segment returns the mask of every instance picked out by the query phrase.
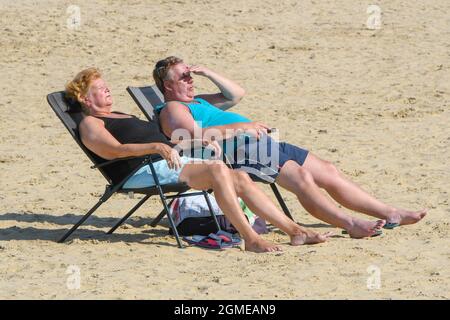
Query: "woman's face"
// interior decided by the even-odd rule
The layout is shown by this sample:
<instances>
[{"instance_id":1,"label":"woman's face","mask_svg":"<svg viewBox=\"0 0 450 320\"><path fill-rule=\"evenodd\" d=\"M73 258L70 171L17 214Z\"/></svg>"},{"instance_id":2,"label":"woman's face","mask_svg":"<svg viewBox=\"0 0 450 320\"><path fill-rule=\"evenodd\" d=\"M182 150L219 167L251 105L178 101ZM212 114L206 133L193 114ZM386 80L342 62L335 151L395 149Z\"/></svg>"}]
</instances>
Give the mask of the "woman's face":
<instances>
[{"instance_id":1,"label":"woman's face","mask_svg":"<svg viewBox=\"0 0 450 320\"><path fill-rule=\"evenodd\" d=\"M98 107L98 108L109 107L112 105L112 98L109 87L106 83L102 78L98 78L92 82L88 93L86 97L86 105Z\"/></svg>"}]
</instances>

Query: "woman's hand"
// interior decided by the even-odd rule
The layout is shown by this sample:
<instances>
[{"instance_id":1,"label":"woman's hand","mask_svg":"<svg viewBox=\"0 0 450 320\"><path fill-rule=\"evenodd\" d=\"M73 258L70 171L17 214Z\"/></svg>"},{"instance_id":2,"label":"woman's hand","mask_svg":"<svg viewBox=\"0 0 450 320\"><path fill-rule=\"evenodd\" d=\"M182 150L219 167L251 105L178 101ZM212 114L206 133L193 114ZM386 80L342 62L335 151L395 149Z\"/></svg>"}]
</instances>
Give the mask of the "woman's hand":
<instances>
[{"instance_id":1,"label":"woman's hand","mask_svg":"<svg viewBox=\"0 0 450 320\"><path fill-rule=\"evenodd\" d=\"M158 143L157 147L157 153L161 155L167 162L168 163L168 167L171 169L179 170L181 167L181 160L180 156L178 152L175 148L171 148L171 147L167 145L162 143Z\"/></svg>"}]
</instances>

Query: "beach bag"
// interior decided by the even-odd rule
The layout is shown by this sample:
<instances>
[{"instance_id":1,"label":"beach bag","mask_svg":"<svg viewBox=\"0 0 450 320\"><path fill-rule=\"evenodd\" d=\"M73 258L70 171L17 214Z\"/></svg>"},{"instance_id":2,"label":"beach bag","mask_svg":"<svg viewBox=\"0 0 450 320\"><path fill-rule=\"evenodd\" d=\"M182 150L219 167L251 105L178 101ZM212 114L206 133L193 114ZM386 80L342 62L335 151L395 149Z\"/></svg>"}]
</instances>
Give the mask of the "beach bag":
<instances>
[{"instance_id":1,"label":"beach bag","mask_svg":"<svg viewBox=\"0 0 450 320\"><path fill-rule=\"evenodd\" d=\"M210 214L208 205L203 195L198 195L196 196L177 198L170 207L170 214L171 214L179 234L183 236L200 235L208 235L217 231L217 230L214 220ZM245 204L239 197L241 207L245 214L250 224L256 232L260 234L268 232L266 222L262 219L254 214ZM233 234L238 232L235 228L225 216L219 207L215 199L212 195L209 195L210 202L219 224L222 230ZM173 235L173 231L170 228L169 233Z\"/></svg>"}]
</instances>

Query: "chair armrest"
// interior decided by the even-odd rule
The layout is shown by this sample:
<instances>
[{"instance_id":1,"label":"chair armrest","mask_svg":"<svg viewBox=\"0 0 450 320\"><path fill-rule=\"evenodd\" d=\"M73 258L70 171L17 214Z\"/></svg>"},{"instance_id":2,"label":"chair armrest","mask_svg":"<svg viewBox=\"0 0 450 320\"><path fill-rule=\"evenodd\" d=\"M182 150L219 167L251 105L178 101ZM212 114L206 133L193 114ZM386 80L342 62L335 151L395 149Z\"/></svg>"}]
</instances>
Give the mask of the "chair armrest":
<instances>
[{"instance_id":1,"label":"chair armrest","mask_svg":"<svg viewBox=\"0 0 450 320\"><path fill-rule=\"evenodd\" d=\"M148 160L154 161L158 161L162 159L162 157L158 155L158 157L155 153L154 155L157 156L152 158L151 155L142 156L138 156L119 158L114 159L98 164L96 164L90 167L91 169L95 169L107 166L114 163L121 161L125 161L126 160L143 158L143 161L147 161L148 163Z\"/></svg>"},{"instance_id":2,"label":"chair armrest","mask_svg":"<svg viewBox=\"0 0 450 320\"><path fill-rule=\"evenodd\" d=\"M150 154L152 155L139 156L135 156L119 158L114 159L98 164L96 164L90 167L91 169L95 169L99 168L104 167L117 162L122 161L142 158L147 163L149 159L151 163L152 162L158 161L163 159L160 155L156 154ZM205 149L206 148L202 146L198 146L198 147L193 148L193 150L201 149ZM186 151L182 149L181 148L180 152Z\"/></svg>"}]
</instances>

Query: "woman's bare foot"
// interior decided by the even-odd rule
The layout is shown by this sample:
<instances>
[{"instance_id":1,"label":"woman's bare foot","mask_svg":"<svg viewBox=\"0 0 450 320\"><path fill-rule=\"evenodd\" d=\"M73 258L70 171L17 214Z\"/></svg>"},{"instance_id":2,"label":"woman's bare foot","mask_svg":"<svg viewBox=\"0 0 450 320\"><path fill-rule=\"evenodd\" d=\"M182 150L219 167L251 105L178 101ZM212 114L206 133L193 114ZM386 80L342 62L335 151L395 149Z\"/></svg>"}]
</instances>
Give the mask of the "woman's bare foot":
<instances>
[{"instance_id":1,"label":"woman's bare foot","mask_svg":"<svg viewBox=\"0 0 450 320\"><path fill-rule=\"evenodd\" d=\"M246 240L245 243L245 250L257 253L269 252L282 251L280 247L276 245L261 238L258 238L252 241Z\"/></svg>"},{"instance_id":2,"label":"woman's bare foot","mask_svg":"<svg viewBox=\"0 0 450 320\"><path fill-rule=\"evenodd\" d=\"M370 237L374 235L384 226L386 222L385 220L369 221L353 218L353 224L351 228L347 229L348 234L353 238L360 239L358 238Z\"/></svg>"},{"instance_id":3,"label":"woman's bare foot","mask_svg":"<svg viewBox=\"0 0 450 320\"><path fill-rule=\"evenodd\" d=\"M291 245L295 246L299 245L308 244L313 244L322 243L326 241L329 237L333 235L333 232L327 232L323 234L320 234L316 232L307 229L303 229L300 233L296 234L290 236L291 242L290 240Z\"/></svg>"},{"instance_id":4,"label":"woman's bare foot","mask_svg":"<svg viewBox=\"0 0 450 320\"><path fill-rule=\"evenodd\" d=\"M391 216L386 220L390 223L397 223L401 225L405 225L417 223L418 222L425 217L427 213L427 209L423 209L419 211L410 211L402 209L393 209L389 216Z\"/></svg>"}]
</instances>

